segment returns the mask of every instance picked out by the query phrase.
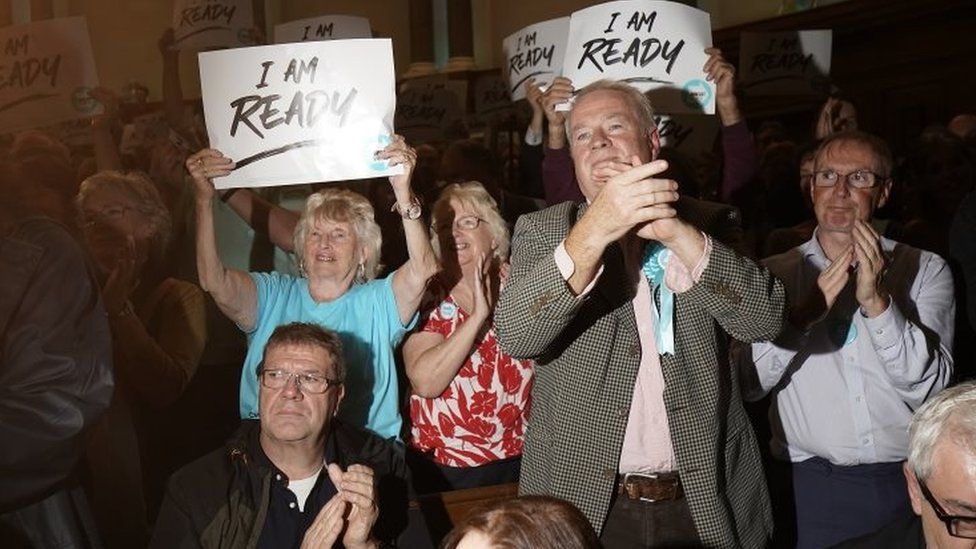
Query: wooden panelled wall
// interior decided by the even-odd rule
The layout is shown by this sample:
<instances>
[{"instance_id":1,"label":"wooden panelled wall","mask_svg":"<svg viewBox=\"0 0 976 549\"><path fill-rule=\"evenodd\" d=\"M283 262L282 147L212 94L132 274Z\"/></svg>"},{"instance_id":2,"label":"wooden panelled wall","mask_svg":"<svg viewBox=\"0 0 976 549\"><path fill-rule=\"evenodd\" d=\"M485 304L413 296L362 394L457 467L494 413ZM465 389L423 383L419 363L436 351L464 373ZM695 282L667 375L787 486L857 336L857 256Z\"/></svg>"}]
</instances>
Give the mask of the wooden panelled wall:
<instances>
[{"instance_id":1,"label":"wooden panelled wall","mask_svg":"<svg viewBox=\"0 0 976 549\"><path fill-rule=\"evenodd\" d=\"M853 0L848 2L781 17L718 30L713 37L715 45L721 48L728 59L738 61L739 36L741 32L817 29L834 29L831 78L843 95L851 99L859 109L859 120L862 128L887 138L895 150L901 150L929 124L947 122L950 117L961 112L976 112L976 0ZM754 121L772 118L783 118L807 125L822 99L744 98L742 103L747 116Z\"/></svg>"}]
</instances>

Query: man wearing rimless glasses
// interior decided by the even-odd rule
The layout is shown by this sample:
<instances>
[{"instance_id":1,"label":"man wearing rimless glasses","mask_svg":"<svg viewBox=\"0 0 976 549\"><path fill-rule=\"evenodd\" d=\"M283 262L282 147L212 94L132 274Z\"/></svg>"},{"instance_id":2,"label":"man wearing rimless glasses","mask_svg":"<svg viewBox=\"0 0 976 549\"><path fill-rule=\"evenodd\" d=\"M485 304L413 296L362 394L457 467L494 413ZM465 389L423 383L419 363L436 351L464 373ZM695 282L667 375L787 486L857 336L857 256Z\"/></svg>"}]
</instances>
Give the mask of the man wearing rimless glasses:
<instances>
[{"instance_id":1,"label":"man wearing rimless glasses","mask_svg":"<svg viewBox=\"0 0 976 549\"><path fill-rule=\"evenodd\" d=\"M968 382L945 390L925 404L913 417L909 430L909 457L903 468L914 515L893 522L878 532L837 546L846 549L976 549L976 382Z\"/></svg>"}]
</instances>

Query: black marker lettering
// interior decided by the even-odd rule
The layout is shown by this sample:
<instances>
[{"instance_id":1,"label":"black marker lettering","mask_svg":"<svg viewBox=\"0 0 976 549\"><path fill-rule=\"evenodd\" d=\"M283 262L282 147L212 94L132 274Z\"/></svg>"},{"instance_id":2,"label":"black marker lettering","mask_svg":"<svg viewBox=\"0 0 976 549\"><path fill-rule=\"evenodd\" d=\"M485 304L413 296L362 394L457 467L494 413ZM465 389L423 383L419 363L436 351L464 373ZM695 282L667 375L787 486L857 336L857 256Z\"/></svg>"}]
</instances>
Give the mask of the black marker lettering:
<instances>
[{"instance_id":1,"label":"black marker lettering","mask_svg":"<svg viewBox=\"0 0 976 549\"><path fill-rule=\"evenodd\" d=\"M333 33L334 23L330 22L327 24L322 24L318 25L315 35L320 38L327 37L332 37Z\"/></svg>"},{"instance_id":2,"label":"black marker lettering","mask_svg":"<svg viewBox=\"0 0 976 549\"><path fill-rule=\"evenodd\" d=\"M259 89L267 86L266 80L269 68L275 62L271 61L266 61L261 63L263 69L261 78L259 83L255 88Z\"/></svg>"},{"instance_id":3,"label":"black marker lettering","mask_svg":"<svg viewBox=\"0 0 976 549\"><path fill-rule=\"evenodd\" d=\"M604 31L604 33L609 33L613 31L613 26L615 22L615 21L620 14L620 12L615 12L611 14L611 19L607 27Z\"/></svg>"},{"instance_id":4,"label":"black marker lettering","mask_svg":"<svg viewBox=\"0 0 976 549\"><path fill-rule=\"evenodd\" d=\"M645 14L641 12L635 12L628 21L626 28L636 31L641 31L646 25L646 31L650 32L656 19L657 12L652 12L649 14Z\"/></svg>"},{"instance_id":5,"label":"black marker lettering","mask_svg":"<svg viewBox=\"0 0 976 549\"><path fill-rule=\"evenodd\" d=\"M622 40L618 38L612 39L597 38L584 42L584 51L576 68L581 69L588 61L599 71L604 73L604 67L622 62L639 67L646 67L659 57L667 63L665 70L669 75L685 43L683 39L674 44L669 41L662 42L656 38L643 39L634 38L626 49L623 56L619 56L620 50L616 47Z\"/></svg>"},{"instance_id":6,"label":"black marker lettering","mask_svg":"<svg viewBox=\"0 0 976 549\"><path fill-rule=\"evenodd\" d=\"M26 34L18 38L9 38L6 42L4 49L4 56L14 56L26 54L28 49L30 35Z\"/></svg>"},{"instance_id":7,"label":"black marker lettering","mask_svg":"<svg viewBox=\"0 0 976 549\"><path fill-rule=\"evenodd\" d=\"M230 103L231 108L236 108L230 132L231 137L236 136L239 123L242 122L249 128L259 137L263 139L264 135L251 122L249 117L260 108L261 96L252 95L239 98ZM244 109L250 102L254 103L245 111Z\"/></svg>"},{"instance_id":8,"label":"black marker lettering","mask_svg":"<svg viewBox=\"0 0 976 549\"><path fill-rule=\"evenodd\" d=\"M287 82L291 77L291 81L297 84L301 83L303 75L309 75L309 82L314 82L317 65L318 61L318 57L314 57L307 62L303 60L292 59L289 64L284 76L284 81Z\"/></svg>"}]
</instances>

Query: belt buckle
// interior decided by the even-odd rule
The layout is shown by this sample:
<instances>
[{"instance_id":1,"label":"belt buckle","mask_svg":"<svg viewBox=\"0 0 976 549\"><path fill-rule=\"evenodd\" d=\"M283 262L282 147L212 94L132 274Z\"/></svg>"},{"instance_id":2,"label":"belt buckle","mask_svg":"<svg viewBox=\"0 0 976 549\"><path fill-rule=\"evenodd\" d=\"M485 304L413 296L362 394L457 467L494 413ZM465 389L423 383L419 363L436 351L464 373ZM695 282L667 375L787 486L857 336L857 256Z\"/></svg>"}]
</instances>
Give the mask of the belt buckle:
<instances>
[{"instance_id":1,"label":"belt buckle","mask_svg":"<svg viewBox=\"0 0 976 549\"><path fill-rule=\"evenodd\" d=\"M655 481L663 481L664 474L656 473L629 472L624 474L623 483L626 487L627 482L632 478L642 478ZM654 498L639 496L638 500L642 502L653 503L667 500L664 498ZM670 481L672 485L673 493L677 492L677 487L681 477L675 475Z\"/></svg>"}]
</instances>

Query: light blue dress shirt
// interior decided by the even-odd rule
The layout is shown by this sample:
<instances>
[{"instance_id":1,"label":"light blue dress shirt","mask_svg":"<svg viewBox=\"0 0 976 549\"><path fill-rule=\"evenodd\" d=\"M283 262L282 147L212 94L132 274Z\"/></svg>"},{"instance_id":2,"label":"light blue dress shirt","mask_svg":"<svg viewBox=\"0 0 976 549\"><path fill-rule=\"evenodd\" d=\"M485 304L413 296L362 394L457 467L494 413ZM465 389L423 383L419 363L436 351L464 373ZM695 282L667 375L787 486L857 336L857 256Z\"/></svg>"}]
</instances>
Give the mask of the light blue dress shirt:
<instances>
[{"instance_id":1,"label":"light blue dress shirt","mask_svg":"<svg viewBox=\"0 0 976 549\"><path fill-rule=\"evenodd\" d=\"M882 237L881 246L889 261L883 284L892 296L888 309L873 319L863 315L854 295L854 274L823 321L817 324L805 335L789 325L776 341L737 346L732 352L740 366L746 398L753 401L771 393L770 421L772 430L771 451L776 458L796 462L818 456L838 465L904 461L907 453L907 428L913 413L922 403L946 386L951 376L955 306L952 275L945 261L936 255ZM764 261L765 265L784 282L790 303L794 308L811 291L817 291L817 276L830 264L815 236L803 245Z\"/></svg>"}]
</instances>

